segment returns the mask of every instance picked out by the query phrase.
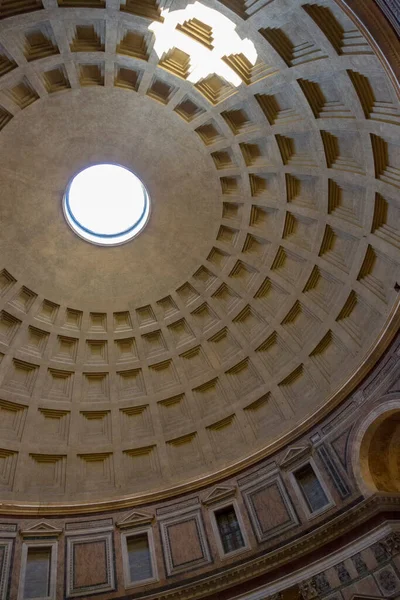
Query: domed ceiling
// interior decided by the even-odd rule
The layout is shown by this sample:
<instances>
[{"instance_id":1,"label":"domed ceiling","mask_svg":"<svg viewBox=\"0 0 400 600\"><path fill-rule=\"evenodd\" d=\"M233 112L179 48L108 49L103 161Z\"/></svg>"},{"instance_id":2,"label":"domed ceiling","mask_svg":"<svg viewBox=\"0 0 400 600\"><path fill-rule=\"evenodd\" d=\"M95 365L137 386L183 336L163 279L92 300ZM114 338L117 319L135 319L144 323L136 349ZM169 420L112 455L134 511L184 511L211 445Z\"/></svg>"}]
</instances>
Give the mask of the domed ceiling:
<instances>
[{"instance_id":1,"label":"domed ceiling","mask_svg":"<svg viewBox=\"0 0 400 600\"><path fill-rule=\"evenodd\" d=\"M201 2L138 0L42 0L0 0L0 358L0 489L3 502L79 502L167 493L219 477L272 451L328 410L373 363L397 313L400 248L400 115L398 98L373 47L336 2L292 0ZM106 162L122 165L137 174L150 192L152 210L147 226L137 238L119 247L101 247L83 241L68 227L63 214L62 199L70 178L89 165Z\"/></svg>"}]
</instances>

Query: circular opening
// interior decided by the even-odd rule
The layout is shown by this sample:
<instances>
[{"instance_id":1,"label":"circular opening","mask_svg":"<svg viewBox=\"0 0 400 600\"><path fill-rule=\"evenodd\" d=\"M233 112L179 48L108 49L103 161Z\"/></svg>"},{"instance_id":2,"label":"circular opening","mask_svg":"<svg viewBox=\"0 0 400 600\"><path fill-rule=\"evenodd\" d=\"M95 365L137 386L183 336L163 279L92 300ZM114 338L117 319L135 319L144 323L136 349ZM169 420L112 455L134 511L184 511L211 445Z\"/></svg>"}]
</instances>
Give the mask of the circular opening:
<instances>
[{"instance_id":1,"label":"circular opening","mask_svg":"<svg viewBox=\"0 0 400 600\"><path fill-rule=\"evenodd\" d=\"M145 226L149 217L150 205L149 196L144 185L136 175L122 166L110 164L99 164L87 168L78 173L69 184L63 200L63 208L66 219L71 228L82 238L92 243L107 246L125 243L137 235Z\"/></svg>"}]
</instances>

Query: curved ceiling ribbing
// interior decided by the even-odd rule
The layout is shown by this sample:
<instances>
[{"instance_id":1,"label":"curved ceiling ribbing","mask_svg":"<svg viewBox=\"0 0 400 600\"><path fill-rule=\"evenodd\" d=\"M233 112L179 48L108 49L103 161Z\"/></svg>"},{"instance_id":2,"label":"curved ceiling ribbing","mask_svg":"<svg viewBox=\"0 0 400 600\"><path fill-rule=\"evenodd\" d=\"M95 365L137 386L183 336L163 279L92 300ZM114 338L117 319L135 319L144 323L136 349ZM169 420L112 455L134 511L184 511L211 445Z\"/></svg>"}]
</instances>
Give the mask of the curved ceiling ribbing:
<instances>
[{"instance_id":1,"label":"curved ceiling ribbing","mask_svg":"<svg viewBox=\"0 0 400 600\"><path fill-rule=\"evenodd\" d=\"M0 482L3 498L52 501L121 496L169 487L223 469L289 433L326 402L356 370L381 333L396 303L400 240L400 220L396 199L400 185L399 100L366 40L334 2L271 1L250 6L246 20L219 3L203 3L230 19L240 40L252 40L257 57L229 51L218 66L232 82L210 72L196 79L193 58L177 46L157 55L157 41L169 19L154 2L129 3L121 9L111 0L104 9L47 2L43 9L12 17L13 3L0 4L0 89L1 265ZM71 174L90 163L105 160L120 163L137 172L149 189L154 208L146 231L131 243L119 248L99 249L78 239L63 222L61 198ZM220 31L182 11L181 31L206 52L217 52Z\"/></svg>"}]
</instances>

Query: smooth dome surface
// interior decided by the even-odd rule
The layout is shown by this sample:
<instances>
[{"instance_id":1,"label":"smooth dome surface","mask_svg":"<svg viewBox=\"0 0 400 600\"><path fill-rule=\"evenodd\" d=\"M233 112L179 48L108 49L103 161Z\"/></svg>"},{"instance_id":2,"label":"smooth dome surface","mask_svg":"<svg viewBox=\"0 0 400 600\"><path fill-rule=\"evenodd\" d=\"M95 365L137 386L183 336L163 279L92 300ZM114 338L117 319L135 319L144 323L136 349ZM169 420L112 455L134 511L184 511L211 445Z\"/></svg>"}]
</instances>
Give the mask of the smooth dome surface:
<instances>
[{"instance_id":1,"label":"smooth dome surface","mask_svg":"<svg viewBox=\"0 0 400 600\"><path fill-rule=\"evenodd\" d=\"M77 234L88 241L102 245L114 245L124 243L136 236L146 224L150 208L148 194L142 182L129 170L117 165L102 164L88 167L75 176L68 187L63 200L64 213L68 223Z\"/></svg>"},{"instance_id":2,"label":"smooth dome surface","mask_svg":"<svg viewBox=\"0 0 400 600\"><path fill-rule=\"evenodd\" d=\"M107 89L91 87L78 90L75 96L69 93L50 95L45 103L36 102L11 120L1 132L2 178L1 200L4 213L12 214L15 209L13 198L18 198L18 206L22 213L30 216L29 220L13 218L0 240L1 253L16 278L23 278L25 287L41 290L41 295L55 303L84 311L120 311L158 301L186 281L188 273L195 272L199 264L199 257L207 254L217 234L221 210L219 178L210 176L210 152L181 118L171 116L166 127L166 107L144 96L114 87ZM90 164L107 162L127 166L146 184L151 200L152 212L143 235L136 236L135 245L124 244L108 250L83 242L66 225L62 209L62 199L66 188L74 175ZM16 179L14 173L21 161L21 147L24 155L23 177ZM160 131L168 133L166 145L160 144ZM122 114L137 115L141 118L121 118ZM133 140L146 140L146 144L133 143ZM182 172L190 173L190 177L182 178Z\"/></svg>"},{"instance_id":3,"label":"smooth dome surface","mask_svg":"<svg viewBox=\"0 0 400 600\"><path fill-rule=\"evenodd\" d=\"M61 4L32 10L26 12L0 22L1 61L0 94L0 257L0 438L3 499L31 502L76 502L164 492L218 478L270 453L332 409L366 371L373 351L375 361L399 307L396 283L400 278L400 213L397 205L400 171L399 99L369 42L333 0L317 4L284 0L238 8L238 3L159 4L151 0L94 8L93 3L75 13ZM90 164L122 164L144 181L152 203L151 219L133 243L110 248L85 243L65 225L61 198L72 177Z\"/></svg>"}]
</instances>

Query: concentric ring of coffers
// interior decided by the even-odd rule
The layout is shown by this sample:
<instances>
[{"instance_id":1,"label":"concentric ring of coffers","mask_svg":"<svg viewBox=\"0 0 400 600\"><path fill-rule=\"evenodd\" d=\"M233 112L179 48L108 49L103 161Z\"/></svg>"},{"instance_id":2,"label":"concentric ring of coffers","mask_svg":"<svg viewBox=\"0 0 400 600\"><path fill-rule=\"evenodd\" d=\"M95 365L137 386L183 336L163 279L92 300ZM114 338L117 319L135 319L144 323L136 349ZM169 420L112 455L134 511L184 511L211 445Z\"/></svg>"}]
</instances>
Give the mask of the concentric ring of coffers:
<instances>
[{"instance_id":1,"label":"concentric ring of coffers","mask_svg":"<svg viewBox=\"0 0 400 600\"><path fill-rule=\"evenodd\" d=\"M135 3L122 4L113 16L87 8L82 19L62 7L12 16L15 27L1 28L0 139L12 122L61 94L105 93L138 94L165 109L165 122L180 120L192 133L202 151L209 153L210 177L218 181L221 215L214 244L184 281L145 302L106 307L72 305L24 280L9 264L2 264L0 397L4 423L13 423L0 433L8 478L4 484L4 497L38 499L50 464L53 474L45 491L57 500L140 493L165 488L241 465L239 460L265 453L281 438L287 440L309 416L321 411L364 362L397 305L400 223L396 200L399 186L399 103L394 89L364 36L334 2L294 3L284 12L280 0L233 12L228 1L217 9L200 2L179 10L147 0L143 14L135 14ZM217 13L225 27L230 22L232 44L224 46ZM40 444L33 441L32 430L40 427Z\"/></svg>"}]
</instances>

